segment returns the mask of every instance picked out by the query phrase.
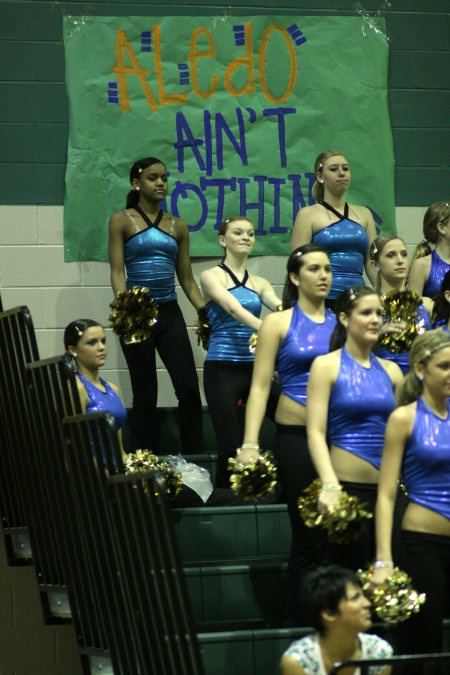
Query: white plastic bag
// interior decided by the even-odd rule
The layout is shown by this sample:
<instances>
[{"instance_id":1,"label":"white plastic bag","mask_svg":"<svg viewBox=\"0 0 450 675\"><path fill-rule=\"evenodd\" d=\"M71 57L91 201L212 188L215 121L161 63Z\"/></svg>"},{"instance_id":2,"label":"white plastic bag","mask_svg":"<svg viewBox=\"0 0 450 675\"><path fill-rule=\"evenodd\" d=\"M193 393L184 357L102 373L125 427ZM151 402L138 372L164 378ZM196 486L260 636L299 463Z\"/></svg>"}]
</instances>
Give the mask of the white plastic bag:
<instances>
[{"instance_id":1,"label":"white plastic bag","mask_svg":"<svg viewBox=\"0 0 450 675\"><path fill-rule=\"evenodd\" d=\"M181 473L184 484L196 492L205 503L213 491L213 487L208 470L191 462L187 462L181 454L176 455L168 455L163 458L173 469Z\"/></svg>"}]
</instances>

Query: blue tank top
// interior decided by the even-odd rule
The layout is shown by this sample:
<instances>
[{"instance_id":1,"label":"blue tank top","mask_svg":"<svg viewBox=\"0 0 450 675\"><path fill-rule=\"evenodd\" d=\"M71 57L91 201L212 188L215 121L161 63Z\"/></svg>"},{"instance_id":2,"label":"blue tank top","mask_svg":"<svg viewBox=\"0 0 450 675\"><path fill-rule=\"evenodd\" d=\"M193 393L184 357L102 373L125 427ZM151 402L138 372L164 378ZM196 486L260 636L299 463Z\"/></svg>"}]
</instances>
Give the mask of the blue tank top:
<instances>
[{"instance_id":1,"label":"blue tank top","mask_svg":"<svg viewBox=\"0 0 450 675\"><path fill-rule=\"evenodd\" d=\"M328 437L331 444L348 451L366 461L378 469L380 468L386 423L389 415L395 407L396 403L391 379L374 354L370 354L370 368L365 368L350 356L344 346L341 351L340 369L337 380L331 391L328 415Z\"/></svg>"},{"instance_id":2,"label":"blue tank top","mask_svg":"<svg viewBox=\"0 0 450 675\"><path fill-rule=\"evenodd\" d=\"M376 350L377 355L387 360L395 362L400 368L405 375L409 370L409 351L405 351L398 353L392 353L386 347L381 347ZM419 334L427 330L431 330L431 324L426 309L422 304L417 309L417 323L419 326Z\"/></svg>"},{"instance_id":3,"label":"blue tank top","mask_svg":"<svg viewBox=\"0 0 450 675\"><path fill-rule=\"evenodd\" d=\"M106 391L104 392L100 390L96 387L85 377L81 373L77 372L77 376L83 384L87 392L88 398L86 409L86 413L109 413L114 417L116 429L120 429L124 426L127 416L127 412L121 400L117 394L107 382L100 377L100 381Z\"/></svg>"},{"instance_id":4,"label":"blue tank top","mask_svg":"<svg viewBox=\"0 0 450 675\"><path fill-rule=\"evenodd\" d=\"M450 519L450 400L448 410L447 419L443 420L436 416L428 407L421 397L417 402L417 406L412 434L406 445L403 461L403 476L408 492L411 501L439 513L445 517Z\"/></svg>"},{"instance_id":5,"label":"blue tank top","mask_svg":"<svg viewBox=\"0 0 450 675\"><path fill-rule=\"evenodd\" d=\"M148 224L147 229L140 231L133 235L125 242L124 251L127 278L126 285L128 290L136 286L148 288L150 297L159 304L165 303L176 300L175 279L175 268L178 252L178 243L174 237L159 229L158 225L162 218L162 210L153 224L143 211L137 207L136 209Z\"/></svg>"},{"instance_id":6,"label":"blue tank top","mask_svg":"<svg viewBox=\"0 0 450 675\"><path fill-rule=\"evenodd\" d=\"M323 247L327 252L330 260L332 273L332 284L328 299L336 299L339 294L347 288L364 284L363 275L365 258L369 245L369 240L365 229L357 222L348 218L349 206L345 203L344 216L324 201L320 203L338 217L339 221L333 223L312 235L312 243Z\"/></svg>"},{"instance_id":7,"label":"blue tank top","mask_svg":"<svg viewBox=\"0 0 450 675\"><path fill-rule=\"evenodd\" d=\"M276 365L282 393L302 405L306 406L306 391L312 362L318 356L328 353L331 335L336 325L336 317L330 309L325 309L325 319L323 323L317 323L309 318L295 302L289 329L281 343L277 354Z\"/></svg>"},{"instance_id":8,"label":"blue tank top","mask_svg":"<svg viewBox=\"0 0 450 675\"><path fill-rule=\"evenodd\" d=\"M429 274L423 290L423 296L434 298L439 293L441 284L445 275L450 269L450 264L444 261L434 249L431 255L431 265Z\"/></svg>"},{"instance_id":9,"label":"blue tank top","mask_svg":"<svg viewBox=\"0 0 450 675\"><path fill-rule=\"evenodd\" d=\"M211 331L206 361L254 362L254 356L249 349L249 338L256 331L236 320L215 301L211 300L206 305L207 316L211 327ZM257 292L245 286L249 276L247 270L241 283L229 268L223 264L218 265L227 272L236 285L228 290L240 303L244 308L255 316L259 318L262 308L262 301Z\"/></svg>"}]
</instances>

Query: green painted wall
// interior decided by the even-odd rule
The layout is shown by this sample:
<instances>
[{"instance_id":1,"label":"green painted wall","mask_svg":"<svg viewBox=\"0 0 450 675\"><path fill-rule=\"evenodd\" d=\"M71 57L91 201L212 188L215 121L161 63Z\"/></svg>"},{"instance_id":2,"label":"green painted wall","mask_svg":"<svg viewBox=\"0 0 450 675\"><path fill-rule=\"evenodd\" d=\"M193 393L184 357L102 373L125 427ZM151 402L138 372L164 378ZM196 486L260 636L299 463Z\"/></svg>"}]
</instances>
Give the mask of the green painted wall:
<instances>
[{"instance_id":1,"label":"green painted wall","mask_svg":"<svg viewBox=\"0 0 450 675\"><path fill-rule=\"evenodd\" d=\"M245 4L201 2L189 4L168 0L163 5L143 0L139 2L59 2L35 0L0 0L0 204L63 204L68 124L64 79L64 49L62 39L62 15L136 15L159 16L163 14L223 15L225 6L228 13L236 15L269 14L275 9L272 0L244 0ZM396 157L396 205L401 206L425 205L449 197L450 171L450 0L391 0L390 7L384 11L390 43L389 102ZM354 0L281 0L275 10L277 14L308 15L355 15ZM381 5L380 0L362 0L366 12L375 13ZM332 67L339 54L323 54Z\"/></svg>"}]
</instances>

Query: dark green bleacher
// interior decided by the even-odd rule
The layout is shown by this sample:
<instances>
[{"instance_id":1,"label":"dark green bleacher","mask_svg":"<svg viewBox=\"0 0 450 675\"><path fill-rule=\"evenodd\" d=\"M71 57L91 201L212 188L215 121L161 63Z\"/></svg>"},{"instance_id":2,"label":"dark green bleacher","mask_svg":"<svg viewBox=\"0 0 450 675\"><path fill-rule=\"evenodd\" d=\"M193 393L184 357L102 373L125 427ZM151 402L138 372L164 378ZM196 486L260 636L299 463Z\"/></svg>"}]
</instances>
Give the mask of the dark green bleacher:
<instances>
[{"instance_id":1,"label":"dark green bleacher","mask_svg":"<svg viewBox=\"0 0 450 675\"><path fill-rule=\"evenodd\" d=\"M286 569L290 542L290 529L286 506L282 504L229 506L174 509L175 527L185 571L186 579L207 675L272 675L277 672L281 653L300 633L298 629L283 629L285 620ZM159 434L154 450L158 455L178 454L180 448L178 430L177 409L158 409ZM186 459L206 468L214 481L217 458L217 442L206 409L203 416L203 446L196 455L186 455ZM261 436L261 446L268 449L273 447L276 426L269 420L264 420ZM130 448L130 433L125 429L124 446Z\"/></svg>"}]
</instances>

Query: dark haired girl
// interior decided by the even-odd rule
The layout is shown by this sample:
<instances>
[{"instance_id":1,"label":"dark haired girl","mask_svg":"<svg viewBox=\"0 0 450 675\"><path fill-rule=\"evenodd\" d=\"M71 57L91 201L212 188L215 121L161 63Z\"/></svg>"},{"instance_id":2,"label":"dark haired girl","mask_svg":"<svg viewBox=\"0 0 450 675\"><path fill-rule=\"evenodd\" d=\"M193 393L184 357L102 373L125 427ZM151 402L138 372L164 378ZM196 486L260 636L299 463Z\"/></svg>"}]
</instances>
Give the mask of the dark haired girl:
<instances>
[{"instance_id":1,"label":"dark haired girl","mask_svg":"<svg viewBox=\"0 0 450 675\"><path fill-rule=\"evenodd\" d=\"M328 352L330 338L336 323L334 314L324 306L331 283L331 268L328 256L322 248L309 244L294 250L288 259L286 280L283 297L284 311L267 316L264 320L259 335L252 384L247 406L244 440L239 457L245 462L259 454L259 433L274 371L278 371L281 393L276 412L277 432L275 448L279 479L288 505L292 531L292 545L289 563L289 587L288 596L290 611L290 620L297 623L298 592L301 579L305 571L319 563L320 559L320 539L315 531L305 527L298 514L297 501L301 492L316 476L308 451L306 437L306 389L311 365L315 357Z\"/></svg>"},{"instance_id":2,"label":"dark haired girl","mask_svg":"<svg viewBox=\"0 0 450 675\"><path fill-rule=\"evenodd\" d=\"M395 406L394 388L402 379L402 374L397 364L375 356L371 351L377 341L382 323L381 301L375 291L364 286L345 290L338 298L336 308L338 323L331 341L331 353L317 358L312 367L308 387L307 417L308 443L311 456L322 484L319 500L319 509L324 510L336 505L340 497L341 484L349 494L356 495L373 511L375 505L377 485L387 418ZM372 561L374 553L374 540L373 527L366 525L360 539L352 544L331 546L329 552L330 560L355 570Z\"/></svg>"},{"instance_id":3,"label":"dark haired girl","mask_svg":"<svg viewBox=\"0 0 450 675\"><path fill-rule=\"evenodd\" d=\"M189 232L185 222L160 209L160 204L167 196L167 169L158 158L149 157L133 163L130 173L131 190L128 195L125 209L112 215L109 224L109 255L112 287L115 294L135 286L148 288L150 295L158 306L158 322L152 327L150 338L142 343L129 345L121 344L130 374L133 393L133 411L132 420L133 442L135 448L155 448L155 413L157 402L157 384L155 350L159 354L170 376L178 401L182 453L198 452L201 446L201 401L195 363L184 320L178 304L175 286L175 272L182 289L197 311L205 304L193 277L189 255Z\"/></svg>"},{"instance_id":4,"label":"dark haired girl","mask_svg":"<svg viewBox=\"0 0 450 675\"><path fill-rule=\"evenodd\" d=\"M370 607L370 602L364 595L355 573L335 565L320 567L307 575L302 591L302 603L308 619L308 624L315 628L316 632L292 643L283 655L281 663L281 675L325 675L331 672L335 663L346 660L388 658L392 655L392 647L378 636L364 633L372 626ZM389 675L391 667L382 665L369 667L368 671L369 675ZM355 673L360 671L351 669Z\"/></svg>"},{"instance_id":5,"label":"dark haired girl","mask_svg":"<svg viewBox=\"0 0 450 675\"><path fill-rule=\"evenodd\" d=\"M77 370L77 376L76 380L82 411L89 413L105 412L110 414L114 418L120 448L123 454L122 435L121 431L126 421L127 413L122 400L120 390L116 385L101 378L98 370L105 365L107 353L105 330L98 322L88 319L78 319L68 324L64 332L64 343L66 351L74 359Z\"/></svg>"}]
</instances>

